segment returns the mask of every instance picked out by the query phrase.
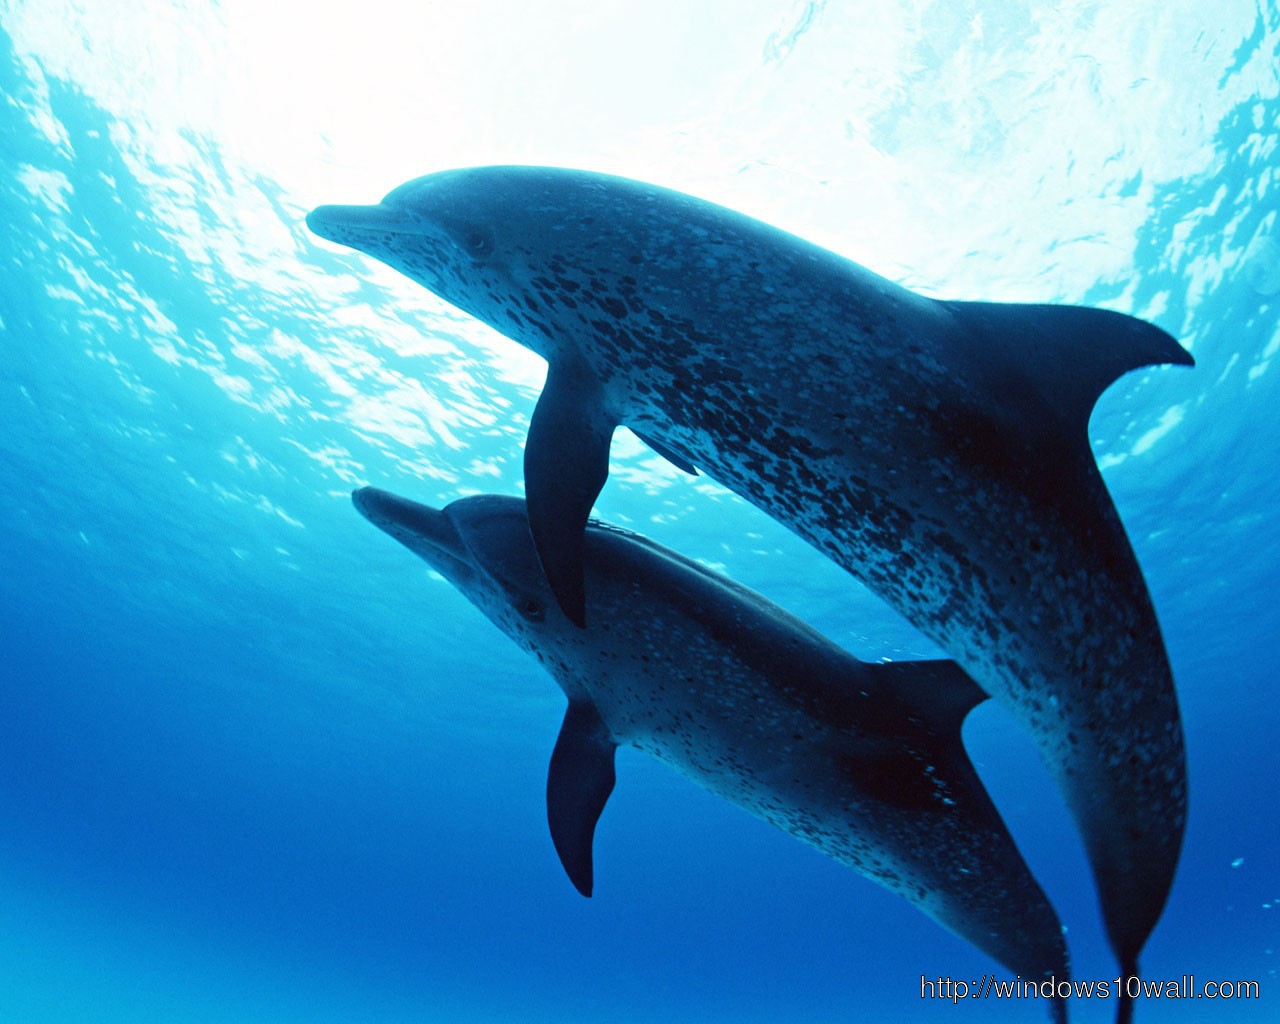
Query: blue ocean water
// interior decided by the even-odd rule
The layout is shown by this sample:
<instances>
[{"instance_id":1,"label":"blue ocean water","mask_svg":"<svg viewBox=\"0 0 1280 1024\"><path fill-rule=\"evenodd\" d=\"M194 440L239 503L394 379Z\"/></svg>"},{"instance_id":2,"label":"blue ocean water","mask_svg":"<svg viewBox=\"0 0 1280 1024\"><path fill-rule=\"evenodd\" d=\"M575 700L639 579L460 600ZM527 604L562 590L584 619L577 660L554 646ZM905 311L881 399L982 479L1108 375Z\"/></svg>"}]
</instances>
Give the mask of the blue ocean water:
<instances>
[{"instance_id":1,"label":"blue ocean water","mask_svg":"<svg viewBox=\"0 0 1280 1024\"><path fill-rule=\"evenodd\" d=\"M1178 882L1142 962L1147 977L1259 981L1260 1001L1140 1003L1138 1020L1275 1021L1280 892L1274 639L1279 636L1280 300L1280 12L1273 0L1129 5L963 2L546 5L525 21L499 2L441 6L148 3L130 6L0 2L0 483L3 684L0 688L0 1022L1041 1020L1035 1003L922 1001L920 977L977 978L994 966L902 902L634 752L620 753L618 786L597 832L596 897L583 901L564 877L546 831L543 784L564 701L552 681L443 582L355 514L347 494L365 482L436 504L476 491L519 492L521 446L542 374L536 360L380 266L311 238L301 216L319 202L370 202L404 179L445 167L506 161L583 166L669 184L776 222L929 295L1096 304L1148 317L1179 337L1198 364L1126 376L1098 404L1089 434L1159 610L1181 698L1190 759L1191 818ZM890 610L789 533L708 481L687 479L623 434L599 513L731 573L868 659L938 653ZM996 708L982 707L965 728L970 751L1068 929L1077 978L1113 977L1079 841L1027 742ZM1115 1005L1079 1001L1072 1019L1110 1020Z\"/></svg>"}]
</instances>

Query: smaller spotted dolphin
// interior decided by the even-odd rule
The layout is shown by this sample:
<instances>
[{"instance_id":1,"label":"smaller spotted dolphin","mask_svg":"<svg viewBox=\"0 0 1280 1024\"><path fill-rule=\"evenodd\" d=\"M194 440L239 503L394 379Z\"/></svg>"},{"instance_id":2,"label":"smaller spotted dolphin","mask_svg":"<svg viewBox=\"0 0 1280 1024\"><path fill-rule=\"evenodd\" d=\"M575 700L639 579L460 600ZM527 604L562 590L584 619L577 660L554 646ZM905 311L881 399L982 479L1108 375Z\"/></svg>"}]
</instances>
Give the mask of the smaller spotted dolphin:
<instances>
[{"instance_id":1,"label":"smaller spotted dolphin","mask_svg":"<svg viewBox=\"0 0 1280 1024\"><path fill-rule=\"evenodd\" d=\"M464 498L439 511L372 487L354 492L355 507L375 525L428 562L554 676L570 702L550 763L546 805L553 842L569 878L584 896L593 892L593 832L614 784L614 749L624 743L646 751L709 789L887 887L1025 979L1067 978L1067 955L1059 921L1018 851L962 747L960 723L986 695L950 660L870 665L859 661L763 597L641 537L592 521L585 533L585 581L593 612L585 630L569 622L552 595L531 540L526 503L518 498L482 495ZM1054 1019L1065 1020L1065 1005L1053 1003Z\"/></svg>"},{"instance_id":2,"label":"smaller spotted dolphin","mask_svg":"<svg viewBox=\"0 0 1280 1024\"><path fill-rule=\"evenodd\" d=\"M306 222L319 236L368 252L548 360L548 378L531 421L525 452L525 484L535 545L560 606L580 625L585 617L582 558L584 524L608 473L610 437L620 422L684 468L696 467L783 522L867 584L951 657L1028 731L1072 809L1097 880L1107 932L1124 974L1137 973L1139 952L1163 911L1178 861L1186 820L1186 769L1180 713L1160 628L1142 574L1090 450L1086 424L1097 397L1126 371L1162 363L1191 364L1191 356L1164 330L1120 313L1079 307L937 300L913 293L832 252L734 211L650 184L570 169L509 166L444 171L407 182L373 206L322 206Z\"/></svg>"}]
</instances>

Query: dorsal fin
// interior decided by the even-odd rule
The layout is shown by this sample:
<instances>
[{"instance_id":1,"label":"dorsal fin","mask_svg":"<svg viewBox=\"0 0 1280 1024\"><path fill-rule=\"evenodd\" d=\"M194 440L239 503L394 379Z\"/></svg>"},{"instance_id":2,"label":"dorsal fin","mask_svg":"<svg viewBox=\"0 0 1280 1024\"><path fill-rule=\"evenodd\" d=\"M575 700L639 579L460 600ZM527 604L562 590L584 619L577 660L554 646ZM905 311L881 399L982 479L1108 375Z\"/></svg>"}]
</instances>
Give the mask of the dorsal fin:
<instances>
[{"instance_id":1,"label":"dorsal fin","mask_svg":"<svg viewBox=\"0 0 1280 1024\"><path fill-rule=\"evenodd\" d=\"M989 696L955 661L942 659L926 660L881 663L871 666L879 681L900 700L907 712L936 736L945 740L959 737L961 725L969 712Z\"/></svg>"},{"instance_id":2,"label":"dorsal fin","mask_svg":"<svg viewBox=\"0 0 1280 1024\"><path fill-rule=\"evenodd\" d=\"M1103 309L1063 305L948 302L944 305L980 336L983 351L1003 354L1003 365L1015 368L1023 386L1031 385L1051 408L1057 409L1064 423L1084 429L1098 397L1122 374L1141 367L1163 364L1194 365L1191 355L1168 333L1138 318ZM1016 383L1002 379L991 384L1013 388Z\"/></svg>"},{"instance_id":3,"label":"dorsal fin","mask_svg":"<svg viewBox=\"0 0 1280 1024\"><path fill-rule=\"evenodd\" d=\"M838 725L856 724L857 741L840 758L858 792L898 808L920 810L935 806L939 793L939 776L920 771L920 766L903 760L908 749L934 763L946 763L946 776L958 777L972 770L963 746L961 726L969 711L988 696L955 662L946 659L867 664L858 661L846 679L838 679L834 689L848 701L832 714L831 693L824 702L828 720Z\"/></svg>"},{"instance_id":4,"label":"dorsal fin","mask_svg":"<svg viewBox=\"0 0 1280 1024\"><path fill-rule=\"evenodd\" d=\"M547 813L553 843L569 878L582 895L590 897L593 889L593 836L598 819L615 784L614 755L616 746L596 708L588 700L571 700L552 755L547 782Z\"/></svg>"}]
</instances>

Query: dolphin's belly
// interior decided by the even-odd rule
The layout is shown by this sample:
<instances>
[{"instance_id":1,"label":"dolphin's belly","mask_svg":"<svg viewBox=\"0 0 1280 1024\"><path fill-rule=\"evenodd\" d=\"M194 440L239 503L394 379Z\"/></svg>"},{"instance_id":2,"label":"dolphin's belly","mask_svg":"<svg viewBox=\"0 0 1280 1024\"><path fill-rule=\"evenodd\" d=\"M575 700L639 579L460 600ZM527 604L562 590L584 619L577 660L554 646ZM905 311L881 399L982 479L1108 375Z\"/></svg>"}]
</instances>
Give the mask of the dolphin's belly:
<instances>
[{"instance_id":1,"label":"dolphin's belly","mask_svg":"<svg viewBox=\"0 0 1280 1024\"><path fill-rule=\"evenodd\" d=\"M839 766L857 741L807 717L758 702L753 709L723 705L679 712L668 716L646 716L649 728L633 737L631 744L658 759L711 792L813 846L829 856L897 890L903 863L920 860L918 823L894 822L895 811L859 793Z\"/></svg>"},{"instance_id":2,"label":"dolphin's belly","mask_svg":"<svg viewBox=\"0 0 1280 1024\"><path fill-rule=\"evenodd\" d=\"M970 800L966 790L935 792L933 778L904 742L821 720L781 693L788 681L765 678L684 616L666 616L657 607L641 622L610 607L596 589L596 608L611 622L608 649L596 664L574 672L615 739L650 754L710 791L896 890L907 863L915 875L938 872L937 862L953 862L978 872L981 851L975 848L971 858L958 845L970 842L974 828L963 820ZM884 797L887 790L903 794L900 807ZM920 839L933 827L935 843Z\"/></svg>"},{"instance_id":3,"label":"dolphin's belly","mask_svg":"<svg viewBox=\"0 0 1280 1024\"><path fill-rule=\"evenodd\" d=\"M956 440L941 436L926 417L899 410L872 417L863 409L856 415L873 422L856 437L824 423L815 405L762 398L754 411L726 401L666 420L667 409L649 404L643 426L689 457L700 469L800 535L875 591L1038 731L1060 733L1063 717L1081 727L1108 710L1106 687L1116 704L1109 710L1129 721L1148 715L1163 728L1170 711L1158 699L1149 711L1128 706L1124 687L1104 686L1117 677L1150 680L1141 692L1174 695L1159 629L1138 565L1091 460L1087 466L1062 465L1062 500L1036 499L1020 484L955 457Z\"/></svg>"},{"instance_id":4,"label":"dolphin's belly","mask_svg":"<svg viewBox=\"0 0 1280 1024\"><path fill-rule=\"evenodd\" d=\"M908 798L898 802L867 792L866 764L858 757L860 745L876 742L779 705L723 676L708 678L713 685L739 697L718 701L713 694L689 694L655 712L653 701L641 701L627 713L609 696L597 696L597 702L608 708L605 722L626 720L630 742L713 793L912 901L928 914L951 925L983 915L991 931L1035 933L1040 903L1026 898L1034 886L1002 828L993 829L985 816L986 797L958 782L946 799L920 805ZM887 760L874 784L923 768L904 751ZM1031 905L1036 909L1022 920L1021 908Z\"/></svg>"},{"instance_id":5,"label":"dolphin's belly","mask_svg":"<svg viewBox=\"0 0 1280 1024\"><path fill-rule=\"evenodd\" d=\"M1066 480L1061 503L1038 503L1009 483L904 449L896 473L853 450L812 450L797 458L772 441L783 432L765 423L756 439L737 429L730 444L710 429L674 431L675 446L708 474L793 530L876 592L954 659L1024 725L1066 796L1090 843L1090 855L1119 891L1145 892L1146 867L1129 852L1141 846L1154 878L1176 861L1181 832L1168 824L1182 820L1186 801L1185 764L1176 695L1159 627L1142 575L1095 469L1060 466ZM1145 838L1145 846L1110 842L1118 830Z\"/></svg>"}]
</instances>

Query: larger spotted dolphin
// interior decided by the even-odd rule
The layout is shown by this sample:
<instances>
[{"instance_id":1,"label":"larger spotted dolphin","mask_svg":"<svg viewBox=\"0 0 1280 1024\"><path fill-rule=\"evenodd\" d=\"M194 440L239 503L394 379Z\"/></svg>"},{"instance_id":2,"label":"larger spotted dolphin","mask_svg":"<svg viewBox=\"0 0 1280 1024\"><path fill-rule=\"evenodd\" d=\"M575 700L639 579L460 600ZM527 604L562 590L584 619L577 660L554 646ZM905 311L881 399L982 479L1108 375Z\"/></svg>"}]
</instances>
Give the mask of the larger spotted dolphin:
<instances>
[{"instance_id":1,"label":"larger spotted dolphin","mask_svg":"<svg viewBox=\"0 0 1280 1024\"><path fill-rule=\"evenodd\" d=\"M547 359L549 375L531 423L525 454L526 490L534 539L557 598L571 619L583 623L583 524L606 477L612 430L624 423L678 463L697 466L798 532L873 588L948 653L1026 726L1072 808L1097 880L1108 934L1125 972L1136 972L1138 954L1163 910L1178 859L1186 813L1185 757L1176 697L1160 630L1142 575L1089 449L1086 423L1098 395L1120 375L1139 366L1193 361L1167 333L1129 316L1088 308L931 300L904 289L829 251L725 208L659 187L588 172L536 167L488 167L436 173L396 188L377 206L321 206L307 217L314 233L372 254Z\"/></svg>"},{"instance_id":2,"label":"larger spotted dolphin","mask_svg":"<svg viewBox=\"0 0 1280 1024\"><path fill-rule=\"evenodd\" d=\"M553 676L570 701L550 763L546 806L554 845L573 884L586 896L593 888L593 838L598 818L614 785L614 749L626 743L655 756L709 789L891 889L1025 979L1066 979L1068 966L1061 927L964 752L959 729L967 712L987 696L951 661L864 664L764 598L642 537L593 522L584 534L585 581L592 610L587 629L575 628L556 605L533 547L524 500L495 496L471 496L438 510L371 488L355 491L353 502L367 519L430 563Z\"/></svg>"}]
</instances>

